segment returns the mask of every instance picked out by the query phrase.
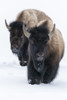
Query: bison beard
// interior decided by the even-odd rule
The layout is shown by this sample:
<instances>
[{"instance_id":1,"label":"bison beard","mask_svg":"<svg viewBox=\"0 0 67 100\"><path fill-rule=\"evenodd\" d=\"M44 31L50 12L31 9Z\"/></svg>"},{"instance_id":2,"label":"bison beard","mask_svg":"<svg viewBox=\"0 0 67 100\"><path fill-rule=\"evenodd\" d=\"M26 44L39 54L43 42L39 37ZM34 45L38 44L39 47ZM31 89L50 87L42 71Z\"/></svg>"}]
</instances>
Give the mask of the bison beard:
<instances>
[{"instance_id":1,"label":"bison beard","mask_svg":"<svg viewBox=\"0 0 67 100\"><path fill-rule=\"evenodd\" d=\"M34 62L33 65L34 63L34 67L38 72L42 72L44 67L44 61L32 61Z\"/></svg>"}]
</instances>

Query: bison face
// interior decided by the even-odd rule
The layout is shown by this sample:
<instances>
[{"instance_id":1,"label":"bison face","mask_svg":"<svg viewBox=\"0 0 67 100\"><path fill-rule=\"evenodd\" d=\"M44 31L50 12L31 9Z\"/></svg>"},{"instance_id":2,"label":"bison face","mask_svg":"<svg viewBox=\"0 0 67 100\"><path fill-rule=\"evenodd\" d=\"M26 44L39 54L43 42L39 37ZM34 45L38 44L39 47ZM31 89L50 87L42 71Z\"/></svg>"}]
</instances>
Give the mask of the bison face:
<instances>
[{"instance_id":1,"label":"bison face","mask_svg":"<svg viewBox=\"0 0 67 100\"><path fill-rule=\"evenodd\" d=\"M23 37L22 30L20 30L17 28L13 29L11 29L10 32L10 37L11 49L13 53L18 54L18 51L20 47L23 40Z\"/></svg>"},{"instance_id":2,"label":"bison face","mask_svg":"<svg viewBox=\"0 0 67 100\"><path fill-rule=\"evenodd\" d=\"M31 54L33 55L33 59L34 57L36 61L43 61L46 57L47 48L47 44L48 40L42 40L44 39L40 40L42 39L37 39L33 38L35 39L30 38L30 46Z\"/></svg>"},{"instance_id":3,"label":"bison face","mask_svg":"<svg viewBox=\"0 0 67 100\"><path fill-rule=\"evenodd\" d=\"M23 24L22 22L14 21L16 22L12 22L8 27L8 25L6 21L6 25L10 33L10 39L11 49L13 53L18 54L19 49L21 45L23 42L23 32L22 28ZM22 42L22 43L21 44L21 42Z\"/></svg>"},{"instance_id":4,"label":"bison face","mask_svg":"<svg viewBox=\"0 0 67 100\"><path fill-rule=\"evenodd\" d=\"M47 29L43 30L44 29L40 30L39 28L33 28L35 29L31 29L30 32L31 34L29 39L30 47L31 56L33 60L34 68L39 72L41 72L43 70L44 66L45 62L44 64L47 52L48 41L49 39L48 34L48 30Z\"/></svg>"}]
</instances>

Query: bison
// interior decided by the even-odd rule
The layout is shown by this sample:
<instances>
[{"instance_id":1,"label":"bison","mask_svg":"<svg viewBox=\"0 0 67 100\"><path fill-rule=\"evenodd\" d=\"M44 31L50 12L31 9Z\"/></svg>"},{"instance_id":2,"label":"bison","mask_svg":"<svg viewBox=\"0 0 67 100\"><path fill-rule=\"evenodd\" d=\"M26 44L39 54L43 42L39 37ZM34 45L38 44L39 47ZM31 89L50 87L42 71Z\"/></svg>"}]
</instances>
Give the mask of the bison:
<instances>
[{"instance_id":1,"label":"bison","mask_svg":"<svg viewBox=\"0 0 67 100\"><path fill-rule=\"evenodd\" d=\"M30 25L30 27L34 27L31 25L35 25L37 20L36 19L35 14L33 14L32 10L25 10L23 11L19 14L18 15L16 19L16 21L14 21L8 25L6 20L5 19L5 24L10 33L10 39L11 49L13 53L17 55L20 61L20 65L24 65L23 66L27 64L27 60L28 56L27 55L27 51L28 39L24 36L23 31L23 22L27 24L29 20L31 22ZM22 43L22 45L23 49L22 47L23 51L22 55L18 54L18 52L21 46Z\"/></svg>"},{"instance_id":2,"label":"bison","mask_svg":"<svg viewBox=\"0 0 67 100\"><path fill-rule=\"evenodd\" d=\"M10 33L10 39L11 49L13 53L17 55L20 61L20 65L26 65L27 63L28 55L27 50L28 44L28 40L25 36L23 32L23 23L28 24L29 21L29 27L31 28L36 26L38 22L39 22L45 18L46 19L50 19L47 15L42 12L38 10L32 9L27 9L25 10L24 10L17 15L16 20L11 23L8 25L6 19L5 22L6 26ZM51 25L50 25L51 27L53 26Z\"/></svg>"},{"instance_id":3,"label":"bison","mask_svg":"<svg viewBox=\"0 0 67 100\"><path fill-rule=\"evenodd\" d=\"M11 23L8 25L6 21L5 19L5 21L6 25L10 33L10 40L11 48L12 52L18 56L18 52L21 46L21 44L24 45L24 39L26 42L26 39L23 33L23 28L22 30L23 24L23 23L19 21L15 21ZM18 57L20 61L20 65L24 66L25 64L26 66L27 61L26 63L27 60L26 55L24 60L23 62L21 57ZM23 53L26 54L26 52ZM27 47L26 45L25 48ZM25 60L26 58L26 62ZM28 42L27 41L27 43L28 43Z\"/></svg>"},{"instance_id":4,"label":"bison","mask_svg":"<svg viewBox=\"0 0 67 100\"><path fill-rule=\"evenodd\" d=\"M46 17L44 17L44 20L39 21L39 22L35 27L31 28L29 28L29 24L25 25L24 23L23 26L23 30L24 34L28 39L29 43L28 44L28 65L27 63L28 68L27 66L28 72L28 80L29 84L33 84L48 83L52 82L53 80L56 76L58 71L59 65L60 62L63 56L64 52L64 43L61 33L55 26L55 24L53 24L53 22L50 18Z\"/></svg>"}]
</instances>

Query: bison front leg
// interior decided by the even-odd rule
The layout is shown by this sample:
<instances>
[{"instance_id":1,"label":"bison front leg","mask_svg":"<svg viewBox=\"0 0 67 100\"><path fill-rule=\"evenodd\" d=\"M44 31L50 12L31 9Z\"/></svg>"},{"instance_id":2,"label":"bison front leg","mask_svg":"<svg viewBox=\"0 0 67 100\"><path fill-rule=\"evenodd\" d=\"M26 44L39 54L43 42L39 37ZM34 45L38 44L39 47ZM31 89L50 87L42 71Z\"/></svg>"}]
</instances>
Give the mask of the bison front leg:
<instances>
[{"instance_id":1,"label":"bison front leg","mask_svg":"<svg viewBox=\"0 0 67 100\"><path fill-rule=\"evenodd\" d=\"M18 58L20 62L21 67L22 66L26 66L27 65L28 55L27 51L28 43L26 43L22 46L21 47L18 54Z\"/></svg>"},{"instance_id":2,"label":"bison front leg","mask_svg":"<svg viewBox=\"0 0 67 100\"><path fill-rule=\"evenodd\" d=\"M29 62L27 69L28 67L28 83L33 85L34 84L39 84L41 79L41 77L40 73L38 73L35 69L33 65L33 64L32 60L31 62Z\"/></svg>"},{"instance_id":3,"label":"bison front leg","mask_svg":"<svg viewBox=\"0 0 67 100\"><path fill-rule=\"evenodd\" d=\"M44 75L43 79L43 83L47 83L45 84L49 83L56 77L59 65L60 64L58 64L54 66L48 65L50 66L46 66L48 67Z\"/></svg>"}]
</instances>

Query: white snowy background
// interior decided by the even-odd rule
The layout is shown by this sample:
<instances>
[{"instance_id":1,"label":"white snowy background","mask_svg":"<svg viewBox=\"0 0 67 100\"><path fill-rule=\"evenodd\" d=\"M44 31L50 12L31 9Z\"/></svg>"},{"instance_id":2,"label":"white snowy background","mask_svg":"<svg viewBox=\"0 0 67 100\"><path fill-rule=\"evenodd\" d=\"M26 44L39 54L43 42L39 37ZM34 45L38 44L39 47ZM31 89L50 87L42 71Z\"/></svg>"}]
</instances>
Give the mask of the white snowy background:
<instances>
[{"instance_id":1,"label":"white snowy background","mask_svg":"<svg viewBox=\"0 0 67 100\"><path fill-rule=\"evenodd\" d=\"M67 100L67 57L67 38L67 0L0 0L0 100ZM27 79L27 68L25 67L21 67L19 64L19 62L16 56L12 54L12 53L10 49L10 41L9 37L10 35L8 31L5 26L4 20L7 19L8 24L9 23L15 20L16 17L19 12L25 9L27 9L30 8L38 9L45 12L47 15L51 17L56 25L56 27L60 29L62 33L65 43L65 52L64 57L61 62L60 65L59 71L57 76L53 82L49 84L32 85L28 84Z\"/></svg>"}]
</instances>

